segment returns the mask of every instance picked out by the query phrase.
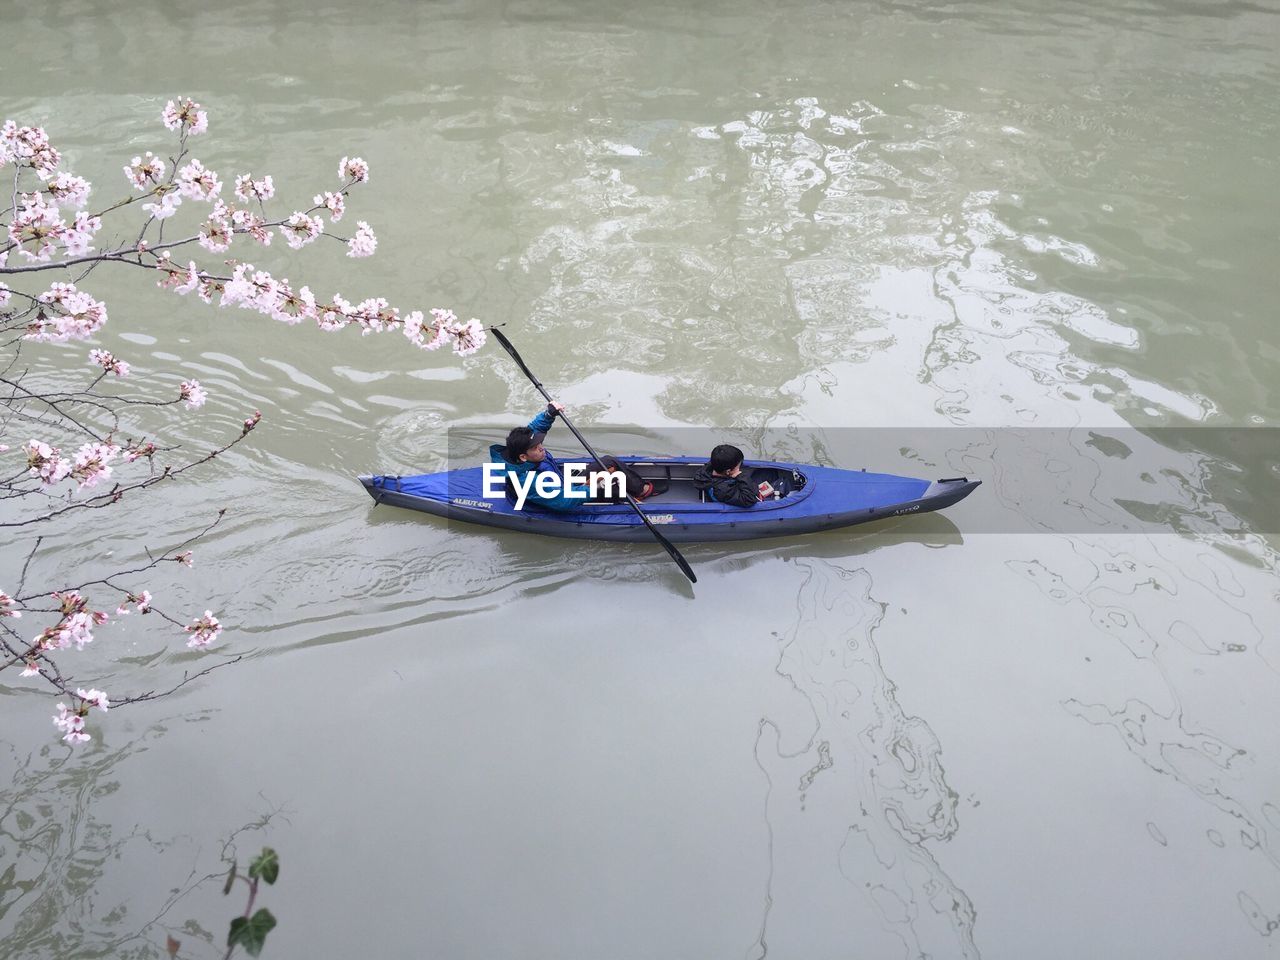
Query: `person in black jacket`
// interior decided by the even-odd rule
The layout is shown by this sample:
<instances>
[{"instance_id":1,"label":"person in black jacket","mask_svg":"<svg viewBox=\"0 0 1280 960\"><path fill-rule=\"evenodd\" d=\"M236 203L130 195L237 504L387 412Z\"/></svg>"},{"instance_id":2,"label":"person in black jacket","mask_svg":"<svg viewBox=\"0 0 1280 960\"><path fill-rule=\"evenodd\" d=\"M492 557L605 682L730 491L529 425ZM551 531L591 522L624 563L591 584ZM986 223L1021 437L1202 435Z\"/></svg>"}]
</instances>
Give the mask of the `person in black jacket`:
<instances>
[{"instance_id":1,"label":"person in black jacket","mask_svg":"<svg viewBox=\"0 0 1280 960\"><path fill-rule=\"evenodd\" d=\"M737 447L727 444L720 444L712 450L709 462L695 473L693 479L695 488L704 493L708 501L741 507L752 507L767 495L742 476L743 452Z\"/></svg>"}]
</instances>

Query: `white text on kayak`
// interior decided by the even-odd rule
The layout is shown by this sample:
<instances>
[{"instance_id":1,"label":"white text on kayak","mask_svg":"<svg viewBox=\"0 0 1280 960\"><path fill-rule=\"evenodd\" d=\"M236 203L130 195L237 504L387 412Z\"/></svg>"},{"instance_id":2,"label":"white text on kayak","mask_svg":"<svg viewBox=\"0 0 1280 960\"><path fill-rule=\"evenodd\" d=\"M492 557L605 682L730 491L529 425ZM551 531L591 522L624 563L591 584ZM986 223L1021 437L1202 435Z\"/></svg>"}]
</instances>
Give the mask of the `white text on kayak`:
<instances>
[{"instance_id":1,"label":"white text on kayak","mask_svg":"<svg viewBox=\"0 0 1280 960\"><path fill-rule=\"evenodd\" d=\"M552 498L561 494L570 499L620 499L624 496L625 482L622 472L595 471L588 476L585 463L563 465L563 478L550 470L510 475L516 494L515 510L522 510L531 490L540 498ZM501 464L487 463L484 468L484 497L500 499L505 497L506 468Z\"/></svg>"}]
</instances>

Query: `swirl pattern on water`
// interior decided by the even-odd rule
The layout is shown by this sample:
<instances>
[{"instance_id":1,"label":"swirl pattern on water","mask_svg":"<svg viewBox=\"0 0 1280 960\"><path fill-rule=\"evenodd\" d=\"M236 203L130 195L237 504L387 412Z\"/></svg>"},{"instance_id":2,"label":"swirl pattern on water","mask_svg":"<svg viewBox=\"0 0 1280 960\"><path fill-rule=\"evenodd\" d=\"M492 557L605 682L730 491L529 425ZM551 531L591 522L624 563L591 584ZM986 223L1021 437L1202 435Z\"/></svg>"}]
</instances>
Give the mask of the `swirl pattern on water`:
<instances>
[{"instance_id":1,"label":"swirl pattern on water","mask_svg":"<svg viewBox=\"0 0 1280 960\"><path fill-rule=\"evenodd\" d=\"M883 606L871 598L871 574L820 561L799 564L806 572L797 600L797 621L783 639L777 671L808 704L814 725L808 730L783 729L770 719L762 719L754 752L769 785L766 803L771 860L765 917L754 954L762 958L775 948L785 955L815 949L815 941L790 940L805 931L818 935L809 912L832 907L825 899L806 904L795 898L821 864L833 864L849 886L834 901L840 903L841 932L877 956L898 949L909 955L979 956L974 940L975 908L924 844L951 839L958 828L957 795L946 782L938 739L923 718L907 716L897 701L894 684L881 665L874 634L883 616ZM804 816L811 804L823 812L817 820ZM891 939L871 942L878 930L888 931Z\"/></svg>"}]
</instances>

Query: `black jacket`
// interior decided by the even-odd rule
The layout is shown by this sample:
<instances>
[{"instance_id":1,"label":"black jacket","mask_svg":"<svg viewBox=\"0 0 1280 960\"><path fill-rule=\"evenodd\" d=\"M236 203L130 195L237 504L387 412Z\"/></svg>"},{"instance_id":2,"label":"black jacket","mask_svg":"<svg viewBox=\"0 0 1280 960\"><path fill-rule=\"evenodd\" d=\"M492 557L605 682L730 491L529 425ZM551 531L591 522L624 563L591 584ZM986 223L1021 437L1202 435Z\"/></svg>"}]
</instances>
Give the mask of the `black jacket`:
<instances>
[{"instance_id":1,"label":"black jacket","mask_svg":"<svg viewBox=\"0 0 1280 960\"><path fill-rule=\"evenodd\" d=\"M693 477L695 488L706 493L706 500L741 507L753 507L759 502L758 487L741 475L735 478L713 475L709 463L700 468Z\"/></svg>"}]
</instances>

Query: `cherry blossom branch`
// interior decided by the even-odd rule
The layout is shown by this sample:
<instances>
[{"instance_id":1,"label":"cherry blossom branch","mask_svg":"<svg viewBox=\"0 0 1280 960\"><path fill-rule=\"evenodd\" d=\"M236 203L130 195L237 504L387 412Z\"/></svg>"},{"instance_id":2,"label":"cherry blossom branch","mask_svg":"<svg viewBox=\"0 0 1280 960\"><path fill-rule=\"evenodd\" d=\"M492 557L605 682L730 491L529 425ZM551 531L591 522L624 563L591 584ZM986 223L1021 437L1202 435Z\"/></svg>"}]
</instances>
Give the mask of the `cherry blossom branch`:
<instances>
[{"instance_id":1,"label":"cherry blossom branch","mask_svg":"<svg viewBox=\"0 0 1280 960\"><path fill-rule=\"evenodd\" d=\"M39 593L21 595L21 585L14 601L26 605L43 597L50 597L71 592L81 592L92 586L109 585L123 593L129 592L111 583L111 580L140 574L154 569L162 563L167 561L183 563L179 556L185 548L199 541L219 525L225 518L228 508L220 508L214 520L199 531L158 556L152 556L151 552L144 547L145 552L150 559L148 563L140 567L115 572L106 577ZM27 560L28 565L43 537L37 539L36 544Z\"/></svg>"},{"instance_id":2,"label":"cherry blossom branch","mask_svg":"<svg viewBox=\"0 0 1280 960\"><path fill-rule=\"evenodd\" d=\"M8 639L0 635L0 647L15 660L3 665L0 670L17 662L25 662L36 659L46 664L38 672L57 692L77 702L77 711L84 710L79 715L82 719L90 706L98 706L104 713L108 710L161 698L171 695L196 680L204 677L216 670L241 662L244 655L237 655L193 673L184 670L181 680L167 689L146 691L107 701L105 696L92 696L88 694L101 693L79 687L72 689L76 682L74 678L62 676L56 664L45 652L19 653ZM0 629L16 638L18 633L6 624L0 623Z\"/></svg>"},{"instance_id":3,"label":"cherry blossom branch","mask_svg":"<svg viewBox=\"0 0 1280 960\"><path fill-rule=\"evenodd\" d=\"M209 611L188 626L154 606L148 590L137 594L115 582L121 578L138 576L167 561L191 566L191 551L183 549L208 535L227 515L223 508L208 525L157 556L146 550L148 563L58 590L23 595L20 586L17 599L0 592L0 649L7 657L0 669L23 664L22 677L40 676L56 691L70 699L72 707L60 703L54 721L68 742L77 743L89 737L84 731L85 718L92 706L102 710L163 697L218 668L240 660L239 656L196 672L184 672L182 681L164 690L153 689L109 701L106 692L77 686L74 678L64 675L51 654L75 644L79 648L93 641L93 629L109 620L108 614L92 610L80 591L95 586L105 586L124 595L115 616L124 617L132 604L141 614L154 613L190 635L187 647L205 649L223 629ZM26 643L8 621L22 617L24 613L59 613L59 622ZM39 537L24 565L20 583L25 584L27 570L41 543ZM49 597L58 604L53 608L36 607L33 602Z\"/></svg>"},{"instance_id":4,"label":"cherry blossom branch","mask_svg":"<svg viewBox=\"0 0 1280 960\"><path fill-rule=\"evenodd\" d=\"M24 588L29 567L44 538L38 535L24 563L18 580L17 591L20 594Z\"/></svg>"},{"instance_id":5,"label":"cherry blossom branch","mask_svg":"<svg viewBox=\"0 0 1280 960\"><path fill-rule=\"evenodd\" d=\"M45 395L35 393L22 386L19 382L0 377L0 383L11 388L15 393L9 398L0 397L0 402L16 400L19 392L28 400L41 402L57 412L59 416L73 424L81 431L97 441L103 441L104 437L83 424L73 416L60 408L60 404L66 402L77 402L113 412L107 405L85 399L73 400L70 395L56 394ZM115 423L118 425L118 416Z\"/></svg>"},{"instance_id":6,"label":"cherry blossom branch","mask_svg":"<svg viewBox=\"0 0 1280 960\"><path fill-rule=\"evenodd\" d=\"M105 263L157 271L158 287L184 295L193 291L205 304L246 309L292 325L308 319L327 332L357 325L363 335L398 328L415 346L432 351L447 343L459 357L477 352L487 337L480 320L461 321L447 308L403 312L377 296L353 304L336 292L328 301L239 259L224 259L233 243L269 246L276 235L295 251L325 237L347 244L347 256L358 260L376 253L378 237L362 219L346 239L331 228L345 215L350 189L369 180L369 165L357 156L339 161L337 190L316 192L311 203L285 217L267 212L276 190L272 176L238 175L226 200L218 174L190 155L189 142L207 131L208 117L196 102L180 97L165 104L161 122L178 137L176 156L136 155L122 170L137 193L88 213L89 181L60 170L61 156L42 129L6 121L0 129L0 169L8 162L14 169L11 203L0 229L0 334L16 333L0 349L12 354L0 372L0 420L6 430L21 424L55 432L22 447L27 465L0 482L0 498L22 511L8 514L0 529L87 517L86 511L115 506L136 492L203 466L242 441L261 419L258 411L244 421L240 436L195 459L158 466L155 454L181 448L115 438L127 407L201 406L207 397L197 380L183 380L177 399L158 400L122 395L106 387L106 376L127 377L130 365L104 349L91 349L88 360L102 369L80 389L48 389L28 384L18 360L27 342L62 342L91 339L107 321L107 306L77 286ZM211 610L185 623L155 606L149 592L135 585L167 560L190 564L188 544L211 532L223 513L211 525L171 550L110 575L70 577L84 582L57 590L37 587L27 593L28 573L43 541L38 537L23 565L16 599L0 591L0 668L24 664L23 676L39 675L68 698L53 721L70 744L86 741L85 718L92 707L106 711L111 704L104 691L76 687L55 661L56 652L92 642L94 629L110 620L108 612L92 609L83 591L124 595L114 616L150 612L189 635L188 648L205 649L223 629ZM79 495L111 477L113 461L122 456L127 463L147 458L147 476L118 480L103 492ZM33 639L25 640L12 625L24 612L57 618ZM116 705L166 696L236 658L185 676L176 686L115 700ZM227 269L175 263L172 256L192 252L193 245L219 257ZM203 206L199 228L171 228L167 220ZM54 444L61 437L90 438L73 455L64 455ZM145 215L137 225L119 216L139 203ZM75 282L44 281L47 271L61 271ZM251 927L259 918L251 899L243 921ZM47 290L11 288L26 281L49 284ZM107 218L112 218L111 233L101 233Z\"/></svg>"},{"instance_id":7,"label":"cherry blossom branch","mask_svg":"<svg viewBox=\"0 0 1280 960\"><path fill-rule=\"evenodd\" d=\"M118 262L150 269L147 265L128 257L137 254L136 247L123 247L116 251L87 255L56 261L14 267L8 266L0 267L0 275L9 274L26 274L65 268L85 263ZM183 243L196 241L199 237L193 237Z\"/></svg>"},{"instance_id":8,"label":"cherry blossom branch","mask_svg":"<svg viewBox=\"0 0 1280 960\"><path fill-rule=\"evenodd\" d=\"M171 695L188 684L209 674L216 670L241 662L245 655L240 654L193 673L184 672L182 680L170 688L160 691L153 690L129 696L117 701L115 705L123 706L162 698Z\"/></svg>"}]
</instances>

